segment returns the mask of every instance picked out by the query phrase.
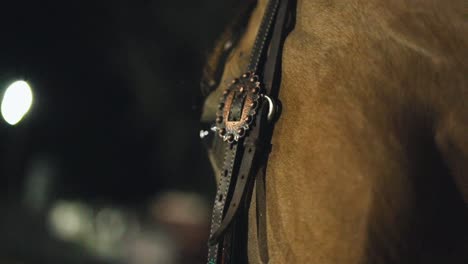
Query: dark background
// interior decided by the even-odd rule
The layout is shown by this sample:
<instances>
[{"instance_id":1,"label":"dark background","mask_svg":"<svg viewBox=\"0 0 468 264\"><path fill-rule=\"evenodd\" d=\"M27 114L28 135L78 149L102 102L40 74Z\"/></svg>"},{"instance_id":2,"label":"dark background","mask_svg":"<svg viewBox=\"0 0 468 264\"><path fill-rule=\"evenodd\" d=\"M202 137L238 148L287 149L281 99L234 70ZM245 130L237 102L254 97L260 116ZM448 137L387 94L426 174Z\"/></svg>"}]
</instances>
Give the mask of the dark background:
<instances>
[{"instance_id":1,"label":"dark background","mask_svg":"<svg viewBox=\"0 0 468 264\"><path fill-rule=\"evenodd\" d=\"M163 193L189 194L196 197L209 209L211 196L214 192L214 179L199 137L199 118L203 100L199 86L203 64L215 41L232 15L236 1L201 0L143 1L119 0L115 1L19 1L0 2L0 93L14 80L21 79L27 80L33 89L34 99L32 108L22 122L13 127L0 120L0 201L1 206L0 219L0 263L91 263L97 259L111 263L163 263L157 262L131 261L127 258L119 257L108 258L94 252L86 239L66 241L51 235L48 218L51 210L58 201L76 203L91 210L93 216L102 208L113 208L149 229L160 226L178 233L191 232L171 223L165 226L161 224L161 217L165 212L151 210L154 198ZM182 253L188 256L173 263L199 263L194 259L190 260L196 253ZM167 206L158 204L156 209Z\"/></svg>"}]
</instances>

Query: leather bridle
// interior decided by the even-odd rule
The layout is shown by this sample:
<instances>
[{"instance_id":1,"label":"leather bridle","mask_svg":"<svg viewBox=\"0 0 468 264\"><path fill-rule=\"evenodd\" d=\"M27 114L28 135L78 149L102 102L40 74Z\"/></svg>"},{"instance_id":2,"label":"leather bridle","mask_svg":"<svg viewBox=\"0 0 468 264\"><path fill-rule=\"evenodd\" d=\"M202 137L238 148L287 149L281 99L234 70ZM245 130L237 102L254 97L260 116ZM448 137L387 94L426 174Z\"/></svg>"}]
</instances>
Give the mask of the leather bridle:
<instances>
[{"instance_id":1,"label":"leather bridle","mask_svg":"<svg viewBox=\"0 0 468 264\"><path fill-rule=\"evenodd\" d=\"M215 140L224 145L224 159L220 174L220 178L214 203L209 243L208 264L248 263L247 252L248 213L254 185L256 189L257 213L257 220L259 241L266 242L259 245L260 256L263 262L268 262L268 255L265 235L265 186L264 181L266 164L271 147L271 139L275 120L279 117L280 105L277 99L280 85L282 48L284 40L294 25L294 8L291 0L270 0L268 4L255 41L246 73L238 78L234 79L224 92L219 104L216 121L213 131L219 135Z\"/></svg>"}]
</instances>

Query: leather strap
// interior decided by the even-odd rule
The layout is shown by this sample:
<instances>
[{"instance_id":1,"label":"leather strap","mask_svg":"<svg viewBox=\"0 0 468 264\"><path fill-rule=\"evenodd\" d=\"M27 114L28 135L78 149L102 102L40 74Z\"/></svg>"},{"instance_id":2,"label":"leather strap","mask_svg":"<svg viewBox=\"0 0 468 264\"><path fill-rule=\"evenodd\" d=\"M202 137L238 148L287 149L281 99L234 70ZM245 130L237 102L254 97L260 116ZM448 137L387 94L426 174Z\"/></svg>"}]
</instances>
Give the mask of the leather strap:
<instances>
[{"instance_id":1,"label":"leather strap","mask_svg":"<svg viewBox=\"0 0 468 264\"><path fill-rule=\"evenodd\" d=\"M279 0L270 0L267 7L258 32L255 40L250 59L248 67L247 66L248 71L256 72L257 71L260 60L264 54L265 46L270 32L270 28L275 17L277 9L279 4Z\"/></svg>"},{"instance_id":2,"label":"leather strap","mask_svg":"<svg viewBox=\"0 0 468 264\"><path fill-rule=\"evenodd\" d=\"M234 171L237 153L238 153L238 148L236 144L231 144L227 146L226 145L223 165L217 190L217 192L213 207L211 225L211 229L210 233L212 233L219 228L219 226L223 218L224 209L226 202L228 198L228 193L230 188L231 180ZM216 264L216 260L219 254L220 254L218 244L216 244L209 247L208 258L210 262L208 263Z\"/></svg>"},{"instance_id":3,"label":"leather strap","mask_svg":"<svg viewBox=\"0 0 468 264\"><path fill-rule=\"evenodd\" d=\"M278 96L278 94L280 83L281 68L282 48L283 47L285 38L292 28L292 19L291 4L289 0L283 0L280 4L270 43L269 52L265 62L264 71L262 76L263 78L263 83L266 90L266 94L275 100Z\"/></svg>"},{"instance_id":4,"label":"leather strap","mask_svg":"<svg viewBox=\"0 0 468 264\"><path fill-rule=\"evenodd\" d=\"M281 80L281 62L284 40L295 25L295 1L286 1L281 3L275 25L272 40L270 46L270 53L266 61L266 66L264 70L264 84L270 97L276 99L278 96ZM269 263L269 257L267 231L266 196L266 171L270 150L263 153L260 160L261 166L257 172L255 185L256 191L256 216L258 251L262 263ZM263 137L270 143L273 132L273 126Z\"/></svg>"},{"instance_id":5,"label":"leather strap","mask_svg":"<svg viewBox=\"0 0 468 264\"><path fill-rule=\"evenodd\" d=\"M255 187L256 187L256 216L257 235L258 249L260 260L264 263L268 263L269 261L268 243L267 236L266 206L266 188L265 184L266 168L266 162L259 170L256 179ZM267 161L267 155L265 159Z\"/></svg>"}]
</instances>

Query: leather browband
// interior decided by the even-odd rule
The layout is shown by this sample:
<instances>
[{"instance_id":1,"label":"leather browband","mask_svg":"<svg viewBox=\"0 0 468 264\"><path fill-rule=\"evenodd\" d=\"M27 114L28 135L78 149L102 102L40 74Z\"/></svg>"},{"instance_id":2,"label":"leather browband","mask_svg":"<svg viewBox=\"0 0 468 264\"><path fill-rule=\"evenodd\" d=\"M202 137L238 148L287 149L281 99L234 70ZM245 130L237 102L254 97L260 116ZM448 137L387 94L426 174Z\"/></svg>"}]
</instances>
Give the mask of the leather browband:
<instances>
[{"instance_id":1,"label":"leather browband","mask_svg":"<svg viewBox=\"0 0 468 264\"><path fill-rule=\"evenodd\" d=\"M257 179L257 225L264 225L265 196L264 183L264 174L269 152L274 123L266 112L279 112L278 105L274 103L277 99L280 84L282 47L285 38L293 26L293 9L289 0L270 0L264 15L252 52L247 73L235 80L225 92L219 108L216 128L221 140L226 142L224 161L213 210L209 243L208 264L247 263L247 219L249 206L255 180ZM260 245L260 256L264 262L269 260L266 245ZM261 239L265 236L264 227L259 226L258 235Z\"/></svg>"}]
</instances>

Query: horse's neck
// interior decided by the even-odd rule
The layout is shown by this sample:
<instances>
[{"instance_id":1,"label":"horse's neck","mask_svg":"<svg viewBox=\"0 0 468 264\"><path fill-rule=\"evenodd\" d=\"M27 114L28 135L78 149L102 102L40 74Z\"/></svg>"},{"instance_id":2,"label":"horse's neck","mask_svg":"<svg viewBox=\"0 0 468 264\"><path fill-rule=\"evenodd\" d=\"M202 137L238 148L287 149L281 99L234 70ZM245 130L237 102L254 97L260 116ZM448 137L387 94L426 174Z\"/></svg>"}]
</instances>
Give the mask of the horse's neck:
<instances>
[{"instance_id":1,"label":"horse's neck","mask_svg":"<svg viewBox=\"0 0 468 264\"><path fill-rule=\"evenodd\" d=\"M298 0L296 28L286 41L283 59L283 78L279 95L284 107L282 115L275 128L272 151L267 169L267 240L259 243L268 243L271 263L317 263L326 264L390 263L464 263L462 245L467 245L468 238L466 206L460 198L434 140L434 120L430 111L445 111L436 108L439 92L451 86L455 94L462 96L460 83L452 81L460 77L460 69L450 63L457 61L456 53L463 50L450 50L452 38L465 32L458 32L454 24L460 25L446 5L419 2L413 6L403 1L348 1L338 2ZM241 43L240 50L249 50L259 22L257 18L248 28L246 41ZM255 203L251 205L251 242L255 242ZM250 243L251 259L255 264L257 244ZM452 71L441 72L438 65L443 60ZM441 83L435 85L430 76L439 76ZM443 23L434 18L436 14L449 22ZM267 0L259 2L261 9ZM448 99L458 102L456 96ZM455 254L446 254L456 248ZM437 230L449 230L445 234Z\"/></svg>"}]
</instances>

